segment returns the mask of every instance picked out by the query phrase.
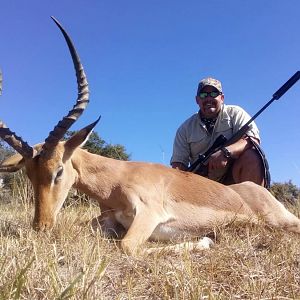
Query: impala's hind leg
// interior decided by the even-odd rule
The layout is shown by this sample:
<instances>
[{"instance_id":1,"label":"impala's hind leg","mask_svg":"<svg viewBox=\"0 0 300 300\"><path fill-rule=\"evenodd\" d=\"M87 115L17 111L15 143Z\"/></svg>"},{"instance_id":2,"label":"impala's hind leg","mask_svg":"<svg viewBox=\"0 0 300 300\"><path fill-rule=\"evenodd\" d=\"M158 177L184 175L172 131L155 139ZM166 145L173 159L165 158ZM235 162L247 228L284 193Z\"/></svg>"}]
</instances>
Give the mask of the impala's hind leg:
<instances>
[{"instance_id":1,"label":"impala's hind leg","mask_svg":"<svg viewBox=\"0 0 300 300\"><path fill-rule=\"evenodd\" d=\"M262 217L268 225L284 229L293 232L300 233L300 220L293 214L286 209L284 205L277 200L268 190L251 182L246 182L229 186L238 193L248 205L253 212L257 215Z\"/></svg>"},{"instance_id":2,"label":"impala's hind leg","mask_svg":"<svg viewBox=\"0 0 300 300\"><path fill-rule=\"evenodd\" d=\"M274 226L279 227L288 231L294 232L300 234L300 220L293 214L286 209L285 206L274 198L277 201L273 211L274 212L270 212L268 217L267 217L270 224Z\"/></svg>"}]
</instances>

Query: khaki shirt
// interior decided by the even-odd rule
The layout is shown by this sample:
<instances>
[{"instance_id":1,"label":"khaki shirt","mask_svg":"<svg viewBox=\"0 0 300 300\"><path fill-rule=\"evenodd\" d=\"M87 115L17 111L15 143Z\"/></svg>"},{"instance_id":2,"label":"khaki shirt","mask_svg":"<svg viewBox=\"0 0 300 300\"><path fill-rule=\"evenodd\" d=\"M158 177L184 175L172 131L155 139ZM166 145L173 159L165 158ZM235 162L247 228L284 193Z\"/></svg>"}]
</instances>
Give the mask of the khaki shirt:
<instances>
[{"instance_id":1,"label":"khaki shirt","mask_svg":"<svg viewBox=\"0 0 300 300\"><path fill-rule=\"evenodd\" d=\"M212 133L211 135L207 130L205 124L201 120L198 112L185 121L178 129L175 138L173 148L173 154L171 159L171 163L176 162L180 162L187 166L198 158L199 154L202 154L209 149L219 135L223 134L228 139L240 129L250 118L249 114L242 109L241 107L233 105L227 105L223 104ZM260 140L258 128L253 121L249 126L247 133L250 136ZM226 170L221 173L225 174Z\"/></svg>"}]
</instances>

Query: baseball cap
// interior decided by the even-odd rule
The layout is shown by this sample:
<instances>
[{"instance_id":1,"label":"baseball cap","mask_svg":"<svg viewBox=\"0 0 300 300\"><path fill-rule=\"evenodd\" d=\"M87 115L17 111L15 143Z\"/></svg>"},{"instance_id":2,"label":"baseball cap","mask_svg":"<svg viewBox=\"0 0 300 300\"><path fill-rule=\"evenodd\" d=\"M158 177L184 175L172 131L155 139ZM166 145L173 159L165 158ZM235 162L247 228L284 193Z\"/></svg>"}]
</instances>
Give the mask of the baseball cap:
<instances>
[{"instance_id":1,"label":"baseball cap","mask_svg":"<svg viewBox=\"0 0 300 300\"><path fill-rule=\"evenodd\" d=\"M198 85L197 94L198 95L205 86L211 86L215 88L220 92L222 93L222 86L220 81L211 77L208 77L201 80Z\"/></svg>"}]
</instances>

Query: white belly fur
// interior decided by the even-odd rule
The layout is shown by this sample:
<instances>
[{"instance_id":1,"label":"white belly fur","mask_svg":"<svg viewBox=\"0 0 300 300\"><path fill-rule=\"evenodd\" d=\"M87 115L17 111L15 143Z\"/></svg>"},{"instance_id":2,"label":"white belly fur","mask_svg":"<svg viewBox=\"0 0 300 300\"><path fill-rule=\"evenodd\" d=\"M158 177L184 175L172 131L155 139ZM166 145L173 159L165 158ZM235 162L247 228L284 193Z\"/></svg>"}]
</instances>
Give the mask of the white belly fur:
<instances>
[{"instance_id":1,"label":"white belly fur","mask_svg":"<svg viewBox=\"0 0 300 300\"><path fill-rule=\"evenodd\" d=\"M151 240L158 240L162 241L175 240L180 240L191 237L200 237L215 226L225 224L234 220L249 220L249 217L241 212L233 212L218 210L203 206L198 206L188 203L180 202L182 203L170 202L168 206L164 208L161 217L161 222L157 226L150 237ZM134 219L134 212L130 213L121 211L115 212L115 217L118 222L122 224L125 229L128 230Z\"/></svg>"}]
</instances>

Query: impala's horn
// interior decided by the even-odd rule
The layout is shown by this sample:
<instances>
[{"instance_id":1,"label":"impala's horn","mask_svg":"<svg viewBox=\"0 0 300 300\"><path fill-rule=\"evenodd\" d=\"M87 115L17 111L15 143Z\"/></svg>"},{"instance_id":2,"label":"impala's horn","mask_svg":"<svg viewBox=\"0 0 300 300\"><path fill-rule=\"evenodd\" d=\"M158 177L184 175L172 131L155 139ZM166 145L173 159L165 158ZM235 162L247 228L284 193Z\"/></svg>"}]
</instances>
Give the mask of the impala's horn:
<instances>
[{"instance_id":1,"label":"impala's horn","mask_svg":"<svg viewBox=\"0 0 300 300\"><path fill-rule=\"evenodd\" d=\"M13 132L1 121L0 122L0 137L13 148L20 154L25 158L31 158L33 157L35 152L33 148L30 146Z\"/></svg>"},{"instance_id":2,"label":"impala's horn","mask_svg":"<svg viewBox=\"0 0 300 300\"><path fill-rule=\"evenodd\" d=\"M57 20L53 17L51 17L63 34L69 48L70 53L72 57L73 63L76 73L77 82L78 88L78 97L73 109L69 111L68 115L63 118L54 128L49 134L49 136L45 139L45 143L43 147L44 150L49 150L56 146L61 139L74 122L78 119L83 112L87 105L89 101L89 92L87 79L84 70L74 46L70 38L66 32Z\"/></svg>"}]
</instances>

